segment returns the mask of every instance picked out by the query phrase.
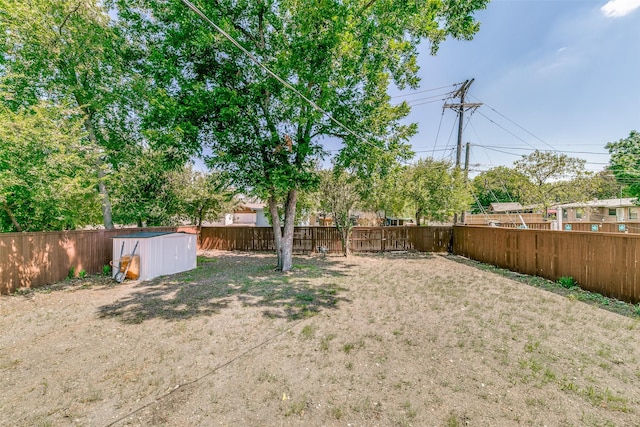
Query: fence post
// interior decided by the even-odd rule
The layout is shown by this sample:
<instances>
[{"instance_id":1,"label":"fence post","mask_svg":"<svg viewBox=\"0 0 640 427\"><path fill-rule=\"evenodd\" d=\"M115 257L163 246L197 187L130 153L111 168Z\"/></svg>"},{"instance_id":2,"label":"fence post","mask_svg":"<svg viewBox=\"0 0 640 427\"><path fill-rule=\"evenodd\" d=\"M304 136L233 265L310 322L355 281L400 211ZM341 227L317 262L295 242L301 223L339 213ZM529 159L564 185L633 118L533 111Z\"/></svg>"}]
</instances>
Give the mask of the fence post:
<instances>
[{"instance_id":1,"label":"fence post","mask_svg":"<svg viewBox=\"0 0 640 427\"><path fill-rule=\"evenodd\" d=\"M312 240L311 249L311 253L315 252L316 248L316 228L312 226L311 229L311 236Z\"/></svg>"}]
</instances>

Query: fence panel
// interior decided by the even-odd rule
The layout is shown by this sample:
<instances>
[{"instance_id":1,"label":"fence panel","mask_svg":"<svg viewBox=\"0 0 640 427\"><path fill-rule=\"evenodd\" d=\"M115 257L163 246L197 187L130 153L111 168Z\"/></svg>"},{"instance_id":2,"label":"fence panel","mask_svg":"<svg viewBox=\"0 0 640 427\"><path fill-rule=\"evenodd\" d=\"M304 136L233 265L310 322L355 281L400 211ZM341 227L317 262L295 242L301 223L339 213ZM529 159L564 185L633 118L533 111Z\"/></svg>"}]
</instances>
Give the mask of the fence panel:
<instances>
[{"instance_id":1,"label":"fence panel","mask_svg":"<svg viewBox=\"0 0 640 427\"><path fill-rule=\"evenodd\" d=\"M82 270L89 274L101 273L104 266L109 264L112 258L112 237L129 234L141 231L177 231L196 232L193 227L156 227L142 229L137 228L104 230L47 232L7 233L0 234L0 294L9 293L21 287L35 287L56 282L62 280L68 276L72 270L76 277Z\"/></svg>"},{"instance_id":2,"label":"fence panel","mask_svg":"<svg viewBox=\"0 0 640 427\"><path fill-rule=\"evenodd\" d=\"M637 269L638 258L640 254L640 235L613 233L573 232L496 228L469 226L454 227L454 238L453 253L525 274L534 274L554 281L564 276L573 277L583 289L634 303L640 301L640 285Z\"/></svg>"},{"instance_id":3,"label":"fence panel","mask_svg":"<svg viewBox=\"0 0 640 427\"><path fill-rule=\"evenodd\" d=\"M449 247L452 234L451 227L442 226L440 227L355 227L352 232L351 247L352 252L373 252L411 250L416 250L428 252L446 252ZM274 251L273 230L269 227L203 227L200 231L200 249L214 250ZM293 253L307 253L316 252L322 247L331 253L340 253L342 249L339 231L334 227L295 227Z\"/></svg>"}]
</instances>

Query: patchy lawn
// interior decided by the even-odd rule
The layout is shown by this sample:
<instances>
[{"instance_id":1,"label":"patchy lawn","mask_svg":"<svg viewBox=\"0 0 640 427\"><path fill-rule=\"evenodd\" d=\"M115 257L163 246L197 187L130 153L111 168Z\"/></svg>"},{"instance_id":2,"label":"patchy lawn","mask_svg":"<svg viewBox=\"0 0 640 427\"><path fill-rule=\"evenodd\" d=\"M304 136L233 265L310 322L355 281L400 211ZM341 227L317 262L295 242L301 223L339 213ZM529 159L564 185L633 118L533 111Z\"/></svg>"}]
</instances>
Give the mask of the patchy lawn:
<instances>
[{"instance_id":1,"label":"patchy lawn","mask_svg":"<svg viewBox=\"0 0 640 427\"><path fill-rule=\"evenodd\" d=\"M285 274L272 271L276 259L272 255L214 252L201 255L197 270L142 283L119 283L93 278L56 285L44 291L0 297L0 426L139 426L156 425L187 426L233 425L368 426L412 425L417 426L633 426L640 420L640 322L635 320L438 255L396 254L344 257L296 257L295 271Z\"/></svg>"}]
</instances>

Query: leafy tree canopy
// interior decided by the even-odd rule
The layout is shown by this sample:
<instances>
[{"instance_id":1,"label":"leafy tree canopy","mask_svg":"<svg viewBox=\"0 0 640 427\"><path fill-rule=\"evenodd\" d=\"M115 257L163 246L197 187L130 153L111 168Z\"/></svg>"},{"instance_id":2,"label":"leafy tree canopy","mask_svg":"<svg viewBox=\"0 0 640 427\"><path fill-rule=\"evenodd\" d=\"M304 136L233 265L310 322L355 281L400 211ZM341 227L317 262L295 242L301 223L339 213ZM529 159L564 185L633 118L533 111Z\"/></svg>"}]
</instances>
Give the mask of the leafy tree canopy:
<instances>
[{"instance_id":1,"label":"leafy tree canopy","mask_svg":"<svg viewBox=\"0 0 640 427\"><path fill-rule=\"evenodd\" d=\"M199 3L204 14L249 52L249 56L181 3L133 0L115 2L122 28L143 45L148 57L139 65L151 76L152 88L149 116L168 123L180 123L185 148L210 147L210 164L228 173L238 189L269 201L279 258L278 267L284 270L291 268L291 252L298 190L318 185L315 169L318 158L323 157L322 137L337 137L345 144L339 160L343 166L364 167L365 172L377 172L381 163L392 164L396 159L408 156L407 138L415 132L415 126L399 123L409 112L408 104L392 105L386 91L391 82L400 87L417 87L417 46L422 39L430 40L433 53L447 35L469 40L480 26L471 16L475 10L485 7L487 0L456 0L401 2L390 0L355 0L273 1L225 0ZM284 86L263 68L254 63L255 58L291 84L299 94ZM282 236L277 206L285 206L285 227ZM328 114L302 100L300 93ZM347 129L335 121L348 125Z\"/></svg>"},{"instance_id":2,"label":"leafy tree canopy","mask_svg":"<svg viewBox=\"0 0 640 427\"><path fill-rule=\"evenodd\" d=\"M515 169L504 166L498 166L481 173L474 178L472 182L472 186L476 199L473 208L473 212L480 212L481 210L478 204L484 209L487 209L491 203L500 203L517 202L525 205L525 196L527 189L532 185L527 176Z\"/></svg>"},{"instance_id":3,"label":"leafy tree canopy","mask_svg":"<svg viewBox=\"0 0 640 427\"><path fill-rule=\"evenodd\" d=\"M415 213L416 223L420 226L422 219L434 221L448 221L457 212L461 212L469 207L471 200L471 195L465 182L462 173L459 168L453 168L450 163L443 161L437 161L429 158L419 160L415 165L407 167L404 179L404 192Z\"/></svg>"},{"instance_id":4,"label":"leafy tree canopy","mask_svg":"<svg viewBox=\"0 0 640 427\"><path fill-rule=\"evenodd\" d=\"M352 175L336 167L333 171L322 171L318 195L320 209L324 212L330 213L334 223L340 234L342 245L343 254L347 257L350 253L350 242L351 232L355 222L352 216L354 212L361 200L356 176Z\"/></svg>"},{"instance_id":5,"label":"leafy tree canopy","mask_svg":"<svg viewBox=\"0 0 640 427\"><path fill-rule=\"evenodd\" d=\"M41 102L33 106L12 111L5 106L0 106L0 156L0 231L43 231L69 229L95 223L99 218L99 202L95 188L97 181L92 171L93 151L86 146L87 138L82 126L82 117L79 111L69 108L62 108Z\"/></svg>"},{"instance_id":6,"label":"leafy tree canopy","mask_svg":"<svg viewBox=\"0 0 640 427\"><path fill-rule=\"evenodd\" d=\"M526 188L523 199L527 205L539 205L546 208L556 203L565 203L569 201L575 201L588 200L590 192L588 186L577 186L573 185L589 175L585 170L585 160L561 154L536 150L532 153L515 162L514 165L516 170L526 176L530 181L532 185Z\"/></svg>"},{"instance_id":7,"label":"leafy tree canopy","mask_svg":"<svg viewBox=\"0 0 640 427\"><path fill-rule=\"evenodd\" d=\"M626 190L625 193L631 197L640 197L640 134L636 131L631 131L628 137L615 142L610 142L605 145L611 155L610 168L618 183Z\"/></svg>"}]
</instances>

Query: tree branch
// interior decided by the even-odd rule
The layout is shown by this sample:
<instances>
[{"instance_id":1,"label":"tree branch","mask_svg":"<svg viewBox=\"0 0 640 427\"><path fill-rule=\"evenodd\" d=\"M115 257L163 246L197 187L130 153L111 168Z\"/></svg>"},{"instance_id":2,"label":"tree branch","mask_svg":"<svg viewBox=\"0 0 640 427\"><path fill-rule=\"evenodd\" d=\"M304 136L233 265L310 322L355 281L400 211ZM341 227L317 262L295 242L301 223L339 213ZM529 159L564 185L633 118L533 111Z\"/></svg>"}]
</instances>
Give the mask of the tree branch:
<instances>
[{"instance_id":1,"label":"tree branch","mask_svg":"<svg viewBox=\"0 0 640 427\"><path fill-rule=\"evenodd\" d=\"M79 2L76 7L72 11L67 14L59 28L58 31L60 35L61 37L62 35L62 30L71 16L72 15L77 12L81 5L81 2Z\"/></svg>"}]
</instances>

